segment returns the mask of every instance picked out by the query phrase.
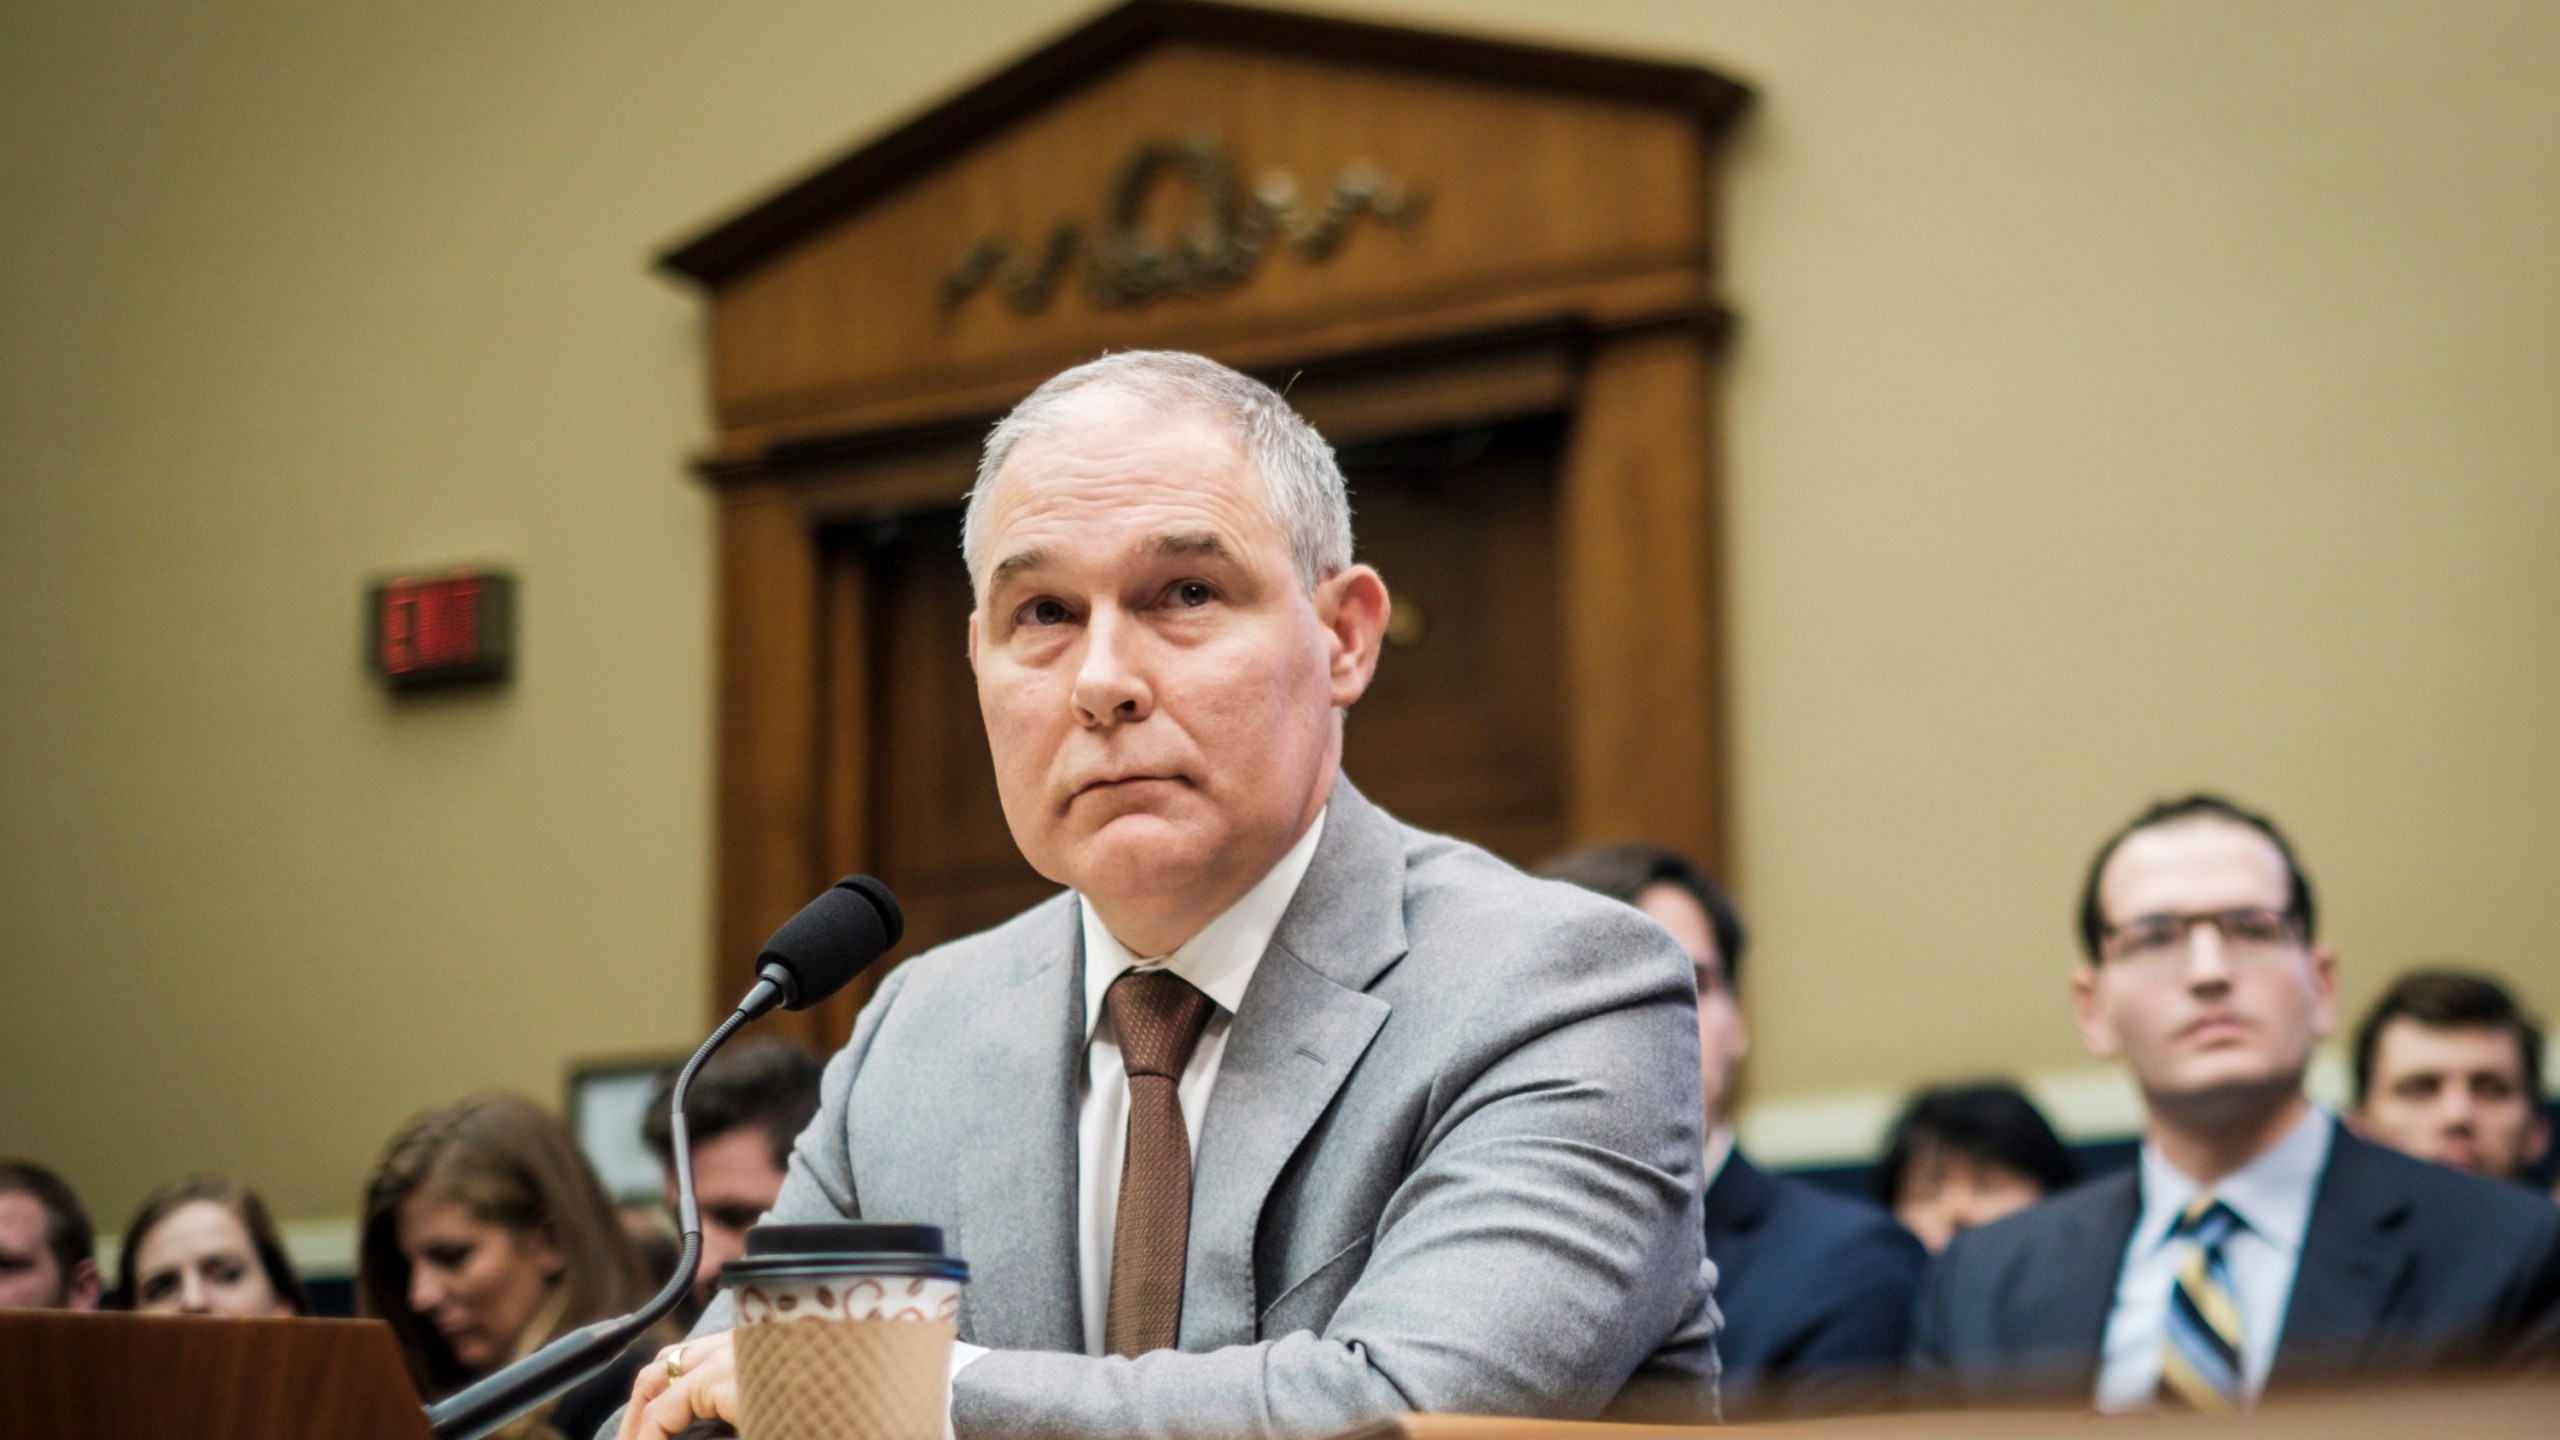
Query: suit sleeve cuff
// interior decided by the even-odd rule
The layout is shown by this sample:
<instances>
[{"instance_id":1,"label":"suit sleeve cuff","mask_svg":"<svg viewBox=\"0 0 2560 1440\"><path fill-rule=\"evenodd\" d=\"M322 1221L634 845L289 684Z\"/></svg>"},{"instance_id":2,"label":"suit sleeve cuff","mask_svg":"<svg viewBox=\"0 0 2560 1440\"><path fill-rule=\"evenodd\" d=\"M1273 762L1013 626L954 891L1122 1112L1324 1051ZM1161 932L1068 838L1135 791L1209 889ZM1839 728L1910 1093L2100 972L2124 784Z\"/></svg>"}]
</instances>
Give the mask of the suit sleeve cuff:
<instances>
[{"instance_id":1,"label":"suit sleeve cuff","mask_svg":"<svg viewBox=\"0 0 2560 1440\"><path fill-rule=\"evenodd\" d=\"M949 1386L954 1385L960 1372L974 1361L990 1352L989 1348L955 1340L950 1357L943 1428L943 1440L957 1440L952 1425Z\"/></svg>"}]
</instances>

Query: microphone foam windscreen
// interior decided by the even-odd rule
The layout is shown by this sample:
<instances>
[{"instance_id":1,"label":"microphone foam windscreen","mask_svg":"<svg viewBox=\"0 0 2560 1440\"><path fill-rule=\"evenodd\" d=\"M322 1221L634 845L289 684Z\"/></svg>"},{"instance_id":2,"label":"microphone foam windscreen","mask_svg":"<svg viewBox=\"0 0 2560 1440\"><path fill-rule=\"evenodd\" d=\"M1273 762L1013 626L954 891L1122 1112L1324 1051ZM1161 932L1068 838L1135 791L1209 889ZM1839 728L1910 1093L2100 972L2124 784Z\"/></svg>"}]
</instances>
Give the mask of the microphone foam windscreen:
<instances>
[{"instance_id":1,"label":"microphone foam windscreen","mask_svg":"<svg viewBox=\"0 0 2560 1440\"><path fill-rule=\"evenodd\" d=\"M784 1007L796 1011L815 1005L837 991L899 941L903 932L903 915L884 885L868 876L847 876L805 906L774 933L757 959L759 966L780 965L793 982Z\"/></svg>"}]
</instances>

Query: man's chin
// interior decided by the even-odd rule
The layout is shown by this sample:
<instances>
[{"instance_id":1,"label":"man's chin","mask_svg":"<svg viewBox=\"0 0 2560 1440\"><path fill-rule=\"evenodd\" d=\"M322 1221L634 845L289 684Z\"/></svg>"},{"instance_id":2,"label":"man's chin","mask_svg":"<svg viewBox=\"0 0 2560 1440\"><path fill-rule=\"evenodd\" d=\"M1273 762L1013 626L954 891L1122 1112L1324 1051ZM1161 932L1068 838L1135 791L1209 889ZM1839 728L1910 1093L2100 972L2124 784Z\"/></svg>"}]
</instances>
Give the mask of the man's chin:
<instances>
[{"instance_id":1,"label":"man's chin","mask_svg":"<svg viewBox=\"0 0 2560 1440\"><path fill-rule=\"evenodd\" d=\"M2280 1106L2301 1092L2302 1077L2299 1071L2275 1065L2261 1057L2224 1052L2195 1058L2165 1084L2144 1087L2153 1106L2178 1111L2195 1120L2216 1126L2246 1119L2271 1107Z\"/></svg>"},{"instance_id":2,"label":"man's chin","mask_svg":"<svg viewBox=\"0 0 2560 1440\"><path fill-rule=\"evenodd\" d=\"M1134 810L1112 816L1072 843L1074 888L1088 894L1160 893L1164 887L1183 884L1192 877L1213 868L1220 838L1196 826L1152 810Z\"/></svg>"}]
</instances>

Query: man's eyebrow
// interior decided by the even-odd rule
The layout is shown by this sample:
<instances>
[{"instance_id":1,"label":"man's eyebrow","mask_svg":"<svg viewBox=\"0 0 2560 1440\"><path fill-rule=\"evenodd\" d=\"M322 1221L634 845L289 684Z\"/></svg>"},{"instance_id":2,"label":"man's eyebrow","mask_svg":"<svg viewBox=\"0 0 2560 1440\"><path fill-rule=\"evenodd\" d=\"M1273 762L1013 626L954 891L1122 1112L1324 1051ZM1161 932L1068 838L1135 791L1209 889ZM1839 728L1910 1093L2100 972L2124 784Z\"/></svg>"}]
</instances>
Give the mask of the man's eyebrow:
<instances>
[{"instance_id":1,"label":"man's eyebrow","mask_svg":"<svg viewBox=\"0 0 2560 1440\"><path fill-rule=\"evenodd\" d=\"M1174 532L1158 537L1152 547L1158 555L1168 557L1205 556L1232 561L1236 555L1222 536L1213 531Z\"/></svg>"},{"instance_id":2,"label":"man's eyebrow","mask_svg":"<svg viewBox=\"0 0 2560 1440\"><path fill-rule=\"evenodd\" d=\"M1049 562L1048 552L1037 547L1008 555L994 566L989 573L987 584L991 590L1017 575L1041 568Z\"/></svg>"}]
</instances>

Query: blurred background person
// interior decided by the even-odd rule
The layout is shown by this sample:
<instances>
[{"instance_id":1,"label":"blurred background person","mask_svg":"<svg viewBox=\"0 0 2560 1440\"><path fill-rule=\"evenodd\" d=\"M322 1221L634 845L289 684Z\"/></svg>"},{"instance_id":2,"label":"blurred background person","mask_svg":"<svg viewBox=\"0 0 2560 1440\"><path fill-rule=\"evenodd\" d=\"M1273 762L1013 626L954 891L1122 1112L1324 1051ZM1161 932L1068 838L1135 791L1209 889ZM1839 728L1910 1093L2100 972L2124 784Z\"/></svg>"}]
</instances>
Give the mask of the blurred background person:
<instances>
[{"instance_id":1,"label":"blurred background person","mask_svg":"<svg viewBox=\"0 0 2560 1440\"><path fill-rule=\"evenodd\" d=\"M388 1321L423 1399L439 1400L572 1329L629 1311L647 1298L642 1268L599 1183L565 1125L531 1100L511 1093L484 1092L414 1117L393 1136L366 1184L357 1276L359 1311ZM509 1440L555 1435L584 1440L618 1407L644 1357L665 1337L645 1335L616 1365L498 1432Z\"/></svg>"},{"instance_id":2,"label":"blurred background person","mask_svg":"<svg viewBox=\"0 0 2560 1440\"><path fill-rule=\"evenodd\" d=\"M2419 1158L2496 1180L2522 1180L2545 1156L2550 1132L2541 1108L2542 1031L2504 986L2484 974L2430 967L2405 973L2384 992L2360 1024L2355 1040L2353 1128L2364 1137Z\"/></svg>"},{"instance_id":3,"label":"blurred background person","mask_svg":"<svg viewBox=\"0 0 2560 1440\"><path fill-rule=\"evenodd\" d=\"M1704 1221L1708 1258L1716 1266L1715 1298L1726 1323L1718 1338L1723 1412L1727 1419L1815 1415L1874 1408L1895 1399L1913 1304L1927 1263L1924 1249L1881 1210L1801 1181L1758 1170L1738 1148L1729 1118L1729 1100L1738 1066L1750 1045L1736 990L1746 930L1723 889L1690 859L1658 845L1619 844L1592 847L1551 858L1537 871L1628 903L1660 924L1691 957L1696 973L1702 1078L1707 1126Z\"/></svg>"},{"instance_id":4,"label":"blurred background person","mask_svg":"<svg viewBox=\"0 0 2560 1440\"><path fill-rule=\"evenodd\" d=\"M90 1222L71 1188L51 1171L29 1160L0 1160L0 1309L54 1309L93 1310L98 1308L102 1286L94 1255L94 1237Z\"/></svg>"},{"instance_id":5,"label":"blurred background person","mask_svg":"<svg viewBox=\"0 0 2560 1440\"><path fill-rule=\"evenodd\" d=\"M2079 1162L2035 1105L2015 1084L1996 1080L1925 1088L1914 1093L1893 1125L1874 1179L1875 1194L1933 1255L1943 1250L1956 1233L2009 1215L2075 1183L2080 1177Z\"/></svg>"},{"instance_id":6,"label":"blurred background person","mask_svg":"<svg viewBox=\"0 0 2560 1440\"><path fill-rule=\"evenodd\" d=\"M164 1187L145 1200L125 1228L117 1273L116 1307L137 1312L250 1317L310 1314L309 1298L284 1249L266 1206L251 1189L221 1176L198 1175Z\"/></svg>"},{"instance_id":7,"label":"blurred background person","mask_svg":"<svg viewBox=\"0 0 2560 1440\"><path fill-rule=\"evenodd\" d=\"M804 1048L775 1038L752 1038L738 1042L704 1064L686 1101L689 1148L703 1235L703 1252L692 1295L679 1321L688 1329L716 1292L717 1281L726 1264L743 1253L746 1233L772 1206L780 1190L793 1143L818 1110L821 1063ZM667 1171L666 1202L671 1213L677 1203L668 1105L673 1073L661 1081L644 1114L643 1137Z\"/></svg>"}]
</instances>

